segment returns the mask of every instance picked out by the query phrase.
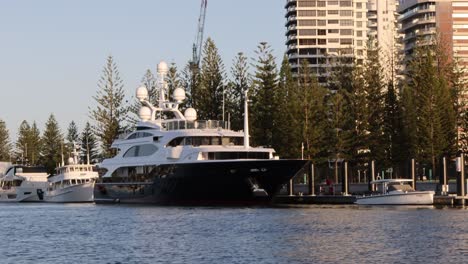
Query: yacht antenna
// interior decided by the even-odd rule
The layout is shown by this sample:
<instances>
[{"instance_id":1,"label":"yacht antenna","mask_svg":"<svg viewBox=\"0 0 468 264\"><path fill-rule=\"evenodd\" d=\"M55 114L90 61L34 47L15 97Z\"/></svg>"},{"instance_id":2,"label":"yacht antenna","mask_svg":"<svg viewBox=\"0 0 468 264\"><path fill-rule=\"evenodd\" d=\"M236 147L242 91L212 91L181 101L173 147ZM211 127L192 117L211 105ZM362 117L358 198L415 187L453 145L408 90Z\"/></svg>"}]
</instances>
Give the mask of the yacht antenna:
<instances>
[{"instance_id":1,"label":"yacht antenna","mask_svg":"<svg viewBox=\"0 0 468 264\"><path fill-rule=\"evenodd\" d=\"M248 115L248 89L245 89L244 92L244 132L244 148L248 149L250 144L249 143L249 134Z\"/></svg>"}]
</instances>

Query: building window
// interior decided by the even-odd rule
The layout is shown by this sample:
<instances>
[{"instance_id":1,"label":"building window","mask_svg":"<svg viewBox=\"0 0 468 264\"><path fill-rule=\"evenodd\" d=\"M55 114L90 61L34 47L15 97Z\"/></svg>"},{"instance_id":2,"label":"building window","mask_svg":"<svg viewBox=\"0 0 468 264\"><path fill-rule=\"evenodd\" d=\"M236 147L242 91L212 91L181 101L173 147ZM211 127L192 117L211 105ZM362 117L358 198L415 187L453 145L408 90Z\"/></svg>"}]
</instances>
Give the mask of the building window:
<instances>
[{"instance_id":1,"label":"building window","mask_svg":"<svg viewBox=\"0 0 468 264\"><path fill-rule=\"evenodd\" d=\"M357 40L357 46L358 46L362 47L363 45L363 41L361 40Z\"/></svg>"},{"instance_id":2,"label":"building window","mask_svg":"<svg viewBox=\"0 0 468 264\"><path fill-rule=\"evenodd\" d=\"M328 1L328 5L338 5L338 1Z\"/></svg>"},{"instance_id":3,"label":"building window","mask_svg":"<svg viewBox=\"0 0 468 264\"><path fill-rule=\"evenodd\" d=\"M356 33L357 37L362 37L362 31L357 31L357 35Z\"/></svg>"},{"instance_id":4,"label":"building window","mask_svg":"<svg viewBox=\"0 0 468 264\"><path fill-rule=\"evenodd\" d=\"M363 26L363 22L362 21L358 21L357 20L356 25L358 28L362 28Z\"/></svg>"},{"instance_id":5,"label":"building window","mask_svg":"<svg viewBox=\"0 0 468 264\"><path fill-rule=\"evenodd\" d=\"M339 20L328 20L328 24L339 24Z\"/></svg>"},{"instance_id":6,"label":"building window","mask_svg":"<svg viewBox=\"0 0 468 264\"><path fill-rule=\"evenodd\" d=\"M353 20L346 19L342 19L341 21L340 19L340 26L353 26Z\"/></svg>"},{"instance_id":7,"label":"building window","mask_svg":"<svg viewBox=\"0 0 468 264\"><path fill-rule=\"evenodd\" d=\"M352 16L353 14L352 10L340 10L340 16Z\"/></svg>"},{"instance_id":8,"label":"building window","mask_svg":"<svg viewBox=\"0 0 468 264\"><path fill-rule=\"evenodd\" d=\"M318 20L317 23L318 26L326 26L326 20Z\"/></svg>"},{"instance_id":9,"label":"building window","mask_svg":"<svg viewBox=\"0 0 468 264\"><path fill-rule=\"evenodd\" d=\"M324 10L318 10L317 12L317 16L322 17L326 16L326 11Z\"/></svg>"},{"instance_id":10,"label":"building window","mask_svg":"<svg viewBox=\"0 0 468 264\"><path fill-rule=\"evenodd\" d=\"M298 25L301 26L316 26L316 20L298 20Z\"/></svg>"},{"instance_id":11,"label":"building window","mask_svg":"<svg viewBox=\"0 0 468 264\"><path fill-rule=\"evenodd\" d=\"M340 31L340 35L353 35L353 30L351 29L341 29Z\"/></svg>"},{"instance_id":12,"label":"building window","mask_svg":"<svg viewBox=\"0 0 468 264\"><path fill-rule=\"evenodd\" d=\"M339 11L337 10L328 10L327 13L328 11L328 15L338 15L339 13Z\"/></svg>"},{"instance_id":13,"label":"building window","mask_svg":"<svg viewBox=\"0 0 468 264\"><path fill-rule=\"evenodd\" d=\"M326 35L326 30L324 29L320 29L322 30L318 30L317 34L318 32L318 35L322 36Z\"/></svg>"},{"instance_id":14,"label":"building window","mask_svg":"<svg viewBox=\"0 0 468 264\"><path fill-rule=\"evenodd\" d=\"M302 29L298 31L299 33L299 35L304 36L315 36L317 34L317 30L315 29Z\"/></svg>"},{"instance_id":15,"label":"building window","mask_svg":"<svg viewBox=\"0 0 468 264\"><path fill-rule=\"evenodd\" d=\"M316 45L316 39L299 39L299 45Z\"/></svg>"},{"instance_id":16,"label":"building window","mask_svg":"<svg viewBox=\"0 0 468 264\"><path fill-rule=\"evenodd\" d=\"M317 7L325 7L326 5L326 1L318 1L317 3Z\"/></svg>"},{"instance_id":17,"label":"building window","mask_svg":"<svg viewBox=\"0 0 468 264\"><path fill-rule=\"evenodd\" d=\"M351 45L352 43L352 39L346 38L342 39L340 39L340 44L345 45Z\"/></svg>"},{"instance_id":18,"label":"building window","mask_svg":"<svg viewBox=\"0 0 468 264\"><path fill-rule=\"evenodd\" d=\"M362 18L362 12L356 12L356 18Z\"/></svg>"},{"instance_id":19,"label":"building window","mask_svg":"<svg viewBox=\"0 0 468 264\"><path fill-rule=\"evenodd\" d=\"M316 15L316 10L299 10L298 13L299 16L306 17L306 16L315 17Z\"/></svg>"},{"instance_id":20,"label":"building window","mask_svg":"<svg viewBox=\"0 0 468 264\"><path fill-rule=\"evenodd\" d=\"M300 7L315 7L316 5L316 1L298 1L297 6Z\"/></svg>"},{"instance_id":21,"label":"building window","mask_svg":"<svg viewBox=\"0 0 468 264\"><path fill-rule=\"evenodd\" d=\"M327 41L326 43L326 39L318 39L318 45L326 45Z\"/></svg>"},{"instance_id":22,"label":"building window","mask_svg":"<svg viewBox=\"0 0 468 264\"><path fill-rule=\"evenodd\" d=\"M356 3L356 7L357 9L361 9L362 7L362 3Z\"/></svg>"},{"instance_id":23,"label":"building window","mask_svg":"<svg viewBox=\"0 0 468 264\"><path fill-rule=\"evenodd\" d=\"M339 30L337 29L329 29L328 32L330 34L338 34L339 32Z\"/></svg>"},{"instance_id":24,"label":"building window","mask_svg":"<svg viewBox=\"0 0 468 264\"><path fill-rule=\"evenodd\" d=\"M340 1L340 7L351 7L352 5L352 1Z\"/></svg>"}]
</instances>

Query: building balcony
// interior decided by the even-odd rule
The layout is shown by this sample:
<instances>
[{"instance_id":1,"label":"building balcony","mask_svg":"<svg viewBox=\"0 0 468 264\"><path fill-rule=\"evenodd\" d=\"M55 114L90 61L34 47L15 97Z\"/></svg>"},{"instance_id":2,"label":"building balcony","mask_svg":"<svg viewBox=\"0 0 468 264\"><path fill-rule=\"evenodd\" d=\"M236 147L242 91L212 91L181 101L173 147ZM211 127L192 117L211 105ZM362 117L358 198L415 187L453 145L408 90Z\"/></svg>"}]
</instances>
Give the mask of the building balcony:
<instances>
[{"instance_id":1,"label":"building balcony","mask_svg":"<svg viewBox=\"0 0 468 264\"><path fill-rule=\"evenodd\" d=\"M435 12L435 6L429 6L428 8L412 10L404 13L399 16L398 19L398 20L400 23L414 16L416 16L422 14L433 12Z\"/></svg>"},{"instance_id":2,"label":"building balcony","mask_svg":"<svg viewBox=\"0 0 468 264\"><path fill-rule=\"evenodd\" d=\"M286 20L285 26L287 27L294 24L295 26L297 23L297 17L295 16L288 16L287 15Z\"/></svg>"},{"instance_id":3,"label":"building balcony","mask_svg":"<svg viewBox=\"0 0 468 264\"><path fill-rule=\"evenodd\" d=\"M295 5L293 6L297 5L297 0L286 0L285 8L288 8L290 6Z\"/></svg>"},{"instance_id":4,"label":"building balcony","mask_svg":"<svg viewBox=\"0 0 468 264\"><path fill-rule=\"evenodd\" d=\"M414 27L421 25L428 24L435 24L436 22L436 21L435 17L430 17L428 18L418 18L413 20L413 21L402 26L402 28L398 30L399 33L403 33L409 30Z\"/></svg>"}]
</instances>

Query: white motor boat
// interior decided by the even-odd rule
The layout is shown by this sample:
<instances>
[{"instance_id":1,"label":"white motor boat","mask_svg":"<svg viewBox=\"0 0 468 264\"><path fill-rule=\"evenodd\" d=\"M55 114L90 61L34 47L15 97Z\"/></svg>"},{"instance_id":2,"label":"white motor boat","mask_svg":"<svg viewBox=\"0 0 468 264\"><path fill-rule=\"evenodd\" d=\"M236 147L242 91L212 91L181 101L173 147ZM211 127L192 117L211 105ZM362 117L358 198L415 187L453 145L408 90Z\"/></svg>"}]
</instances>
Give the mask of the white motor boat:
<instances>
[{"instance_id":1,"label":"white motor boat","mask_svg":"<svg viewBox=\"0 0 468 264\"><path fill-rule=\"evenodd\" d=\"M69 164L61 167L57 168L57 174L48 177L49 186L48 187L45 194L45 201L48 202L64 203L81 202L94 202L94 187L96 180L99 176L97 171L95 171L93 166L89 164L78 164L78 153L74 149L74 158L69 158Z\"/></svg>"},{"instance_id":2,"label":"white motor boat","mask_svg":"<svg viewBox=\"0 0 468 264\"><path fill-rule=\"evenodd\" d=\"M29 202L42 201L44 197L44 192L47 187L47 179L48 175L43 167L33 167L18 165L12 165L7 169L5 174L0 177L0 202Z\"/></svg>"},{"instance_id":3,"label":"white motor boat","mask_svg":"<svg viewBox=\"0 0 468 264\"><path fill-rule=\"evenodd\" d=\"M381 180L372 181L371 184L377 186L377 194L368 195L368 196L357 197L356 204L367 205L432 205L433 201L434 191L416 191L409 183L413 181L410 179L383 179Z\"/></svg>"}]
</instances>

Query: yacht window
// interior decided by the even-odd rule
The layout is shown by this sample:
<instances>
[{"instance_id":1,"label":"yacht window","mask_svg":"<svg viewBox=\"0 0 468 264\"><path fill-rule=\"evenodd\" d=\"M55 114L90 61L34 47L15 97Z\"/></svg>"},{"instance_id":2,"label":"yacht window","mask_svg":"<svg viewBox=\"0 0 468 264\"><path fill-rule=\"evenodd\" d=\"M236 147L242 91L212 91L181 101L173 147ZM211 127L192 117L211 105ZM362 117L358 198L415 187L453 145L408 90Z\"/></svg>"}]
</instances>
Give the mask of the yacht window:
<instances>
[{"instance_id":1,"label":"yacht window","mask_svg":"<svg viewBox=\"0 0 468 264\"><path fill-rule=\"evenodd\" d=\"M149 156L153 154L157 151L157 147L151 144L147 144L143 145L135 146L129 149L123 156L125 158L130 157L134 157Z\"/></svg>"},{"instance_id":2,"label":"yacht window","mask_svg":"<svg viewBox=\"0 0 468 264\"><path fill-rule=\"evenodd\" d=\"M211 160L218 160L237 159L269 159L269 153L267 152L208 152L208 159Z\"/></svg>"},{"instance_id":3,"label":"yacht window","mask_svg":"<svg viewBox=\"0 0 468 264\"><path fill-rule=\"evenodd\" d=\"M181 145L182 145L182 143L184 139L183 137L180 137L176 138L170 141L167 145L167 146L171 147L175 147Z\"/></svg>"},{"instance_id":4,"label":"yacht window","mask_svg":"<svg viewBox=\"0 0 468 264\"><path fill-rule=\"evenodd\" d=\"M132 134L126 139L134 139L138 138L151 137L152 135L151 133L143 132L136 132Z\"/></svg>"}]
</instances>

